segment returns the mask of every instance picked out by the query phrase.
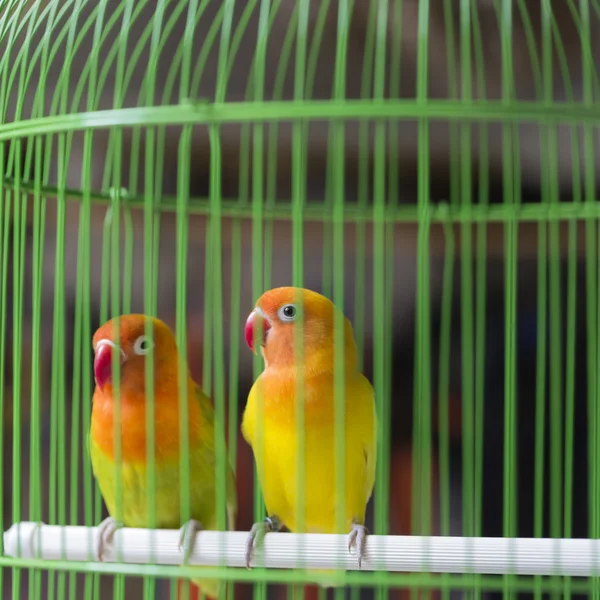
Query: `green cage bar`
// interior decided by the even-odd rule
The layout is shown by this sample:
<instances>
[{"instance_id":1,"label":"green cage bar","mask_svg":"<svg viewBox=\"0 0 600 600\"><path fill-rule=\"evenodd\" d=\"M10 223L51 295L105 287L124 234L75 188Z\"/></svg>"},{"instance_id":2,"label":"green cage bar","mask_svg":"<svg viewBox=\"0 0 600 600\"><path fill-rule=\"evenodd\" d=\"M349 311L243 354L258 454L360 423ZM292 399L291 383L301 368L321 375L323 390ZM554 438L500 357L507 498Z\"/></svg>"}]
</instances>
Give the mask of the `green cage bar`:
<instances>
[{"instance_id":1,"label":"green cage bar","mask_svg":"<svg viewBox=\"0 0 600 600\"><path fill-rule=\"evenodd\" d=\"M569 541L599 539L600 204L598 200L600 1L585 0L0 0L0 459L2 546L0 585L2 598L197 600L218 584L218 599L238 600L497 599L598 597L600 560L592 543L576 565L564 558ZM321 314L298 288L293 294L293 333L276 358L266 349L287 321L256 305L267 291L288 286L319 292L336 307ZM358 371L373 387L375 451L353 423ZM95 333L112 318L109 390L103 391ZM312 535L358 533L367 528L365 568L358 570L356 551ZM414 556L392 556L377 545L389 535L424 541ZM546 573L544 554L521 556L531 537L555 551L556 569ZM366 513L348 521L347 508L359 470ZM301 538L273 530L273 495ZM250 568L245 569L240 535L254 530L260 524ZM148 559L135 565L136 531L151 529ZM254 396L254 447L244 429L246 406ZM511 552L481 551L489 540L509 540ZM183 564L191 538L194 558L211 556L212 564ZM106 437L106 474L92 456ZM147 315L135 340L131 337L131 315ZM457 545L441 557L435 543L454 537ZM164 531L183 527L177 549ZM163 354L163 325L171 329L172 345ZM66 526L50 540L41 524ZM365 464L345 465L358 447ZM279 489L266 493L268 477L279 477ZM213 531L223 532L214 558ZM248 338L248 317L260 317ZM133 360L142 370L133 385ZM106 530L109 510L117 528ZM279 568L263 568L265 555Z\"/></svg>"}]
</instances>

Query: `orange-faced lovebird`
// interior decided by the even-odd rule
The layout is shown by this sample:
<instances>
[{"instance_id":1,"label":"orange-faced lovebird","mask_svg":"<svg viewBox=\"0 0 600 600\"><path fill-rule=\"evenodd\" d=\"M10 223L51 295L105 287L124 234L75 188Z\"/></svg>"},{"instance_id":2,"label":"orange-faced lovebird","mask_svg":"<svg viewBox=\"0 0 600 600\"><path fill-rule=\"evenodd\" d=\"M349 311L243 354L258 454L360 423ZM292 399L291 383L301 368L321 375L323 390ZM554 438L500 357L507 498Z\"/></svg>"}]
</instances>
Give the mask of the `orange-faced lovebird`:
<instances>
[{"instance_id":1,"label":"orange-faced lovebird","mask_svg":"<svg viewBox=\"0 0 600 600\"><path fill-rule=\"evenodd\" d=\"M295 401L300 364L295 357L295 331L301 309L303 327L304 465L304 526L301 532L322 533L349 533L348 548L356 547L359 568L365 551L367 532L364 523L366 506L372 493L375 478L377 422L373 387L357 369L357 350L351 324L327 298L310 290L286 287L269 290L260 297L246 322L245 331L246 342L254 353L259 346L266 365L250 391L242 422L242 433L252 448L257 465L258 476L268 515L264 522L254 524L248 538L246 549L246 565L250 565L254 547L267 532L280 530L284 526L292 532L300 532L298 525L296 460L298 437ZM345 495L343 532L336 525L334 391L335 376L334 361L334 316L337 311L344 328L344 347L336 355L344 361L345 426ZM261 427L264 452L258 448Z\"/></svg>"},{"instance_id":2,"label":"orange-faced lovebird","mask_svg":"<svg viewBox=\"0 0 600 600\"><path fill-rule=\"evenodd\" d=\"M96 389L94 393L89 445L93 470L110 515L99 527L98 559L102 559L103 545L110 542L117 528L124 526L144 528L149 526L148 503L150 491L147 480L146 361L152 358L154 369L155 497L156 528L181 528L180 546L186 562L192 549L196 533L201 527L216 530L214 413L211 402L187 372L188 407L186 416L189 438L189 501L191 520L184 524L181 516L179 371L179 352L174 335L164 322L136 314L118 317L118 329L114 318L99 328L93 338ZM121 522L117 523L117 485L115 469L115 399L113 395L113 352L120 362L120 439L122 466L121 471ZM237 507L234 475L228 464L226 497L228 528L233 529ZM193 580L210 596L217 597L221 584L217 580ZM153 339L146 335L146 322L152 323Z\"/></svg>"}]
</instances>

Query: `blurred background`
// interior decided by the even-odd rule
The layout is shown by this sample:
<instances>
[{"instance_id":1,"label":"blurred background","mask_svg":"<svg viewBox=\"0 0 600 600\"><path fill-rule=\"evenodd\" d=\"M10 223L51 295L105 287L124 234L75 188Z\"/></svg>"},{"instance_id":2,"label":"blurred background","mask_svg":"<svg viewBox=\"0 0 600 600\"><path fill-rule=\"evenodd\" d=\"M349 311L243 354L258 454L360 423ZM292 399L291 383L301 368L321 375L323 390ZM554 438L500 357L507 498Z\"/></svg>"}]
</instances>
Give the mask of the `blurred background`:
<instances>
[{"instance_id":1,"label":"blurred background","mask_svg":"<svg viewBox=\"0 0 600 600\"><path fill-rule=\"evenodd\" d=\"M391 407L385 427L390 437L388 534L417 534L589 536L589 425L595 414L598 330L597 123L590 111L598 90L600 4L594 1L556 0L392 0L385 2L322 0L187 1L43 0L0 3L2 208L0 217L1 357L3 528L32 514L30 487L40 477L43 521L81 523L93 520L82 501L88 459L84 447L91 388L91 333L113 312L145 311L147 249L157 256L156 314L175 328L178 286L185 291L188 360L194 377L210 391L214 361L225 360L228 410L240 416L253 381L252 356L243 343L242 324L264 288L292 284L295 240L301 239L304 286L332 296L338 268L333 251L343 254L343 308L357 329L365 374L372 380L374 356L379 350L386 361L384 403ZM242 124L209 125L136 127L135 107L169 107L175 123L179 104L219 102L325 100L332 99L403 99L407 110L377 134L377 104L365 121L306 120L299 130L288 120ZM238 529L249 529L253 521L253 459L249 446L237 435ZM384 247L385 348L374 348L374 311L379 305L374 247ZM511 525L505 514L505 445L514 444L513 484L518 511ZM31 474L32 397L40 399L41 471ZM119 220L121 279L109 278L110 239ZM421 527L419 491L429 473L431 490L428 532ZM211 241L210 198L221 203L222 244ZM432 444L431 462L424 463L413 450L424 434ZM443 110L414 109L419 96L449 102ZM344 235L335 247L333 209L343 205L347 217L335 231ZM221 285L223 324L214 321L214 285ZM85 113L116 109L108 129ZM125 597L142 598L142 580L129 578ZM292 204L305 212L301 231L295 230L289 217ZM45 117L54 125L47 131L26 129L27 121ZM222 335L223 357L213 356L205 341ZM112 580L102 576L101 599L113 597ZM176 203L188 209L184 228L177 228ZM144 227L143 201L151 203L152 228ZM251 586L237 585L236 597L250 599ZM383 87L374 76L376 61L384 63ZM127 300L116 307L109 301L115 288ZM33 324L40 314L39 348L34 347ZM385 227L374 230L373 214L385 214ZM43 577L44 598L59 579ZM31 581L23 574L20 597L28 597ZM158 582L157 597L169 597L169 584ZM222 56L223 22L232 25ZM9 597L12 579L4 574L4 596ZM467 121L487 101L488 112ZM285 588L273 586L272 597L285 595ZM306 67L297 85L301 53ZM216 272L214 251L220 252L221 270ZM416 282L426 267L422 288Z\"/></svg>"}]
</instances>

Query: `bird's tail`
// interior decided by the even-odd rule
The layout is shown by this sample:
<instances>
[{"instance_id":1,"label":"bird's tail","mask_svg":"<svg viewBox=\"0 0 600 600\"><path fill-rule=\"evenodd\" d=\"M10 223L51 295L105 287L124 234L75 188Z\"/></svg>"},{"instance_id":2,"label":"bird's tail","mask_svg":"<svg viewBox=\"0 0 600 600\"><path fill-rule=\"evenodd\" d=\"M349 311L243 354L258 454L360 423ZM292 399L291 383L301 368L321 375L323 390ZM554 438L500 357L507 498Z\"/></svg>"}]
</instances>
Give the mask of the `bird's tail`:
<instances>
[{"instance_id":1,"label":"bird's tail","mask_svg":"<svg viewBox=\"0 0 600 600\"><path fill-rule=\"evenodd\" d=\"M313 570L308 571L307 575L314 573L320 577L318 578L327 577L326 579L319 581L319 586L325 589L339 587L345 584L340 582L339 571L331 570L325 570L320 569L312 571ZM331 576L331 579L328 577Z\"/></svg>"},{"instance_id":2,"label":"bird's tail","mask_svg":"<svg viewBox=\"0 0 600 600\"><path fill-rule=\"evenodd\" d=\"M225 581L217 579L192 579L191 581L194 585L198 587L201 592L206 596L215 600L219 597L221 591L225 586ZM201 598L200 594L198 597ZM201 567L197 567L200 569Z\"/></svg>"},{"instance_id":3,"label":"bird's tail","mask_svg":"<svg viewBox=\"0 0 600 600\"><path fill-rule=\"evenodd\" d=\"M216 600L219 595L225 588L225 581L194 579L186 580L181 579L178 582L177 600L203 600L203 598L209 598L213 600ZM185 586L189 584L189 594L185 594Z\"/></svg>"}]
</instances>

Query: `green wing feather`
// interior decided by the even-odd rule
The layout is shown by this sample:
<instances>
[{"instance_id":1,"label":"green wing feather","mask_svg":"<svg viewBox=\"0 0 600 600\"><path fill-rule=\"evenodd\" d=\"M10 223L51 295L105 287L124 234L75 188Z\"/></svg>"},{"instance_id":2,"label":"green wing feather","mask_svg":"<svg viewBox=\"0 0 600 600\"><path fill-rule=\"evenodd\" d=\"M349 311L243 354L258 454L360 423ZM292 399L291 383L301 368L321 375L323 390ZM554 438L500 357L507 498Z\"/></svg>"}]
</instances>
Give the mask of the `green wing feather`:
<instances>
[{"instance_id":1,"label":"green wing feather","mask_svg":"<svg viewBox=\"0 0 600 600\"><path fill-rule=\"evenodd\" d=\"M87 444L93 471L110 515L123 521L126 526L135 527L148 527L147 507L148 493L146 482L146 463L123 463L121 470L122 514L117 515L115 468L114 461L103 453L96 444L88 431ZM192 517L200 522L205 529L213 529L217 528L215 502L215 466L216 462L214 438L214 410L210 400L197 385L195 395L208 425L206 434L196 447L190 448L190 502ZM180 517L180 494L172 492L179 489L179 457L167 463L156 464L156 524L158 528L178 528L182 525ZM227 459L226 493L227 529L234 529L237 510L237 500L235 478L231 465ZM213 580L193 579L194 583L200 586L204 593L212 597L217 597L222 589L222 581Z\"/></svg>"},{"instance_id":2,"label":"green wing feather","mask_svg":"<svg viewBox=\"0 0 600 600\"><path fill-rule=\"evenodd\" d=\"M234 472L228 459L227 458L226 489L227 528L231 530L235 529L235 520L237 512L237 501L236 482ZM214 408L212 402L204 393L200 387L196 384L196 397L199 403L206 421L211 425L212 429L211 443L213 450L213 458L214 456ZM214 474L214 463L212 466Z\"/></svg>"}]
</instances>

